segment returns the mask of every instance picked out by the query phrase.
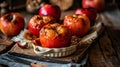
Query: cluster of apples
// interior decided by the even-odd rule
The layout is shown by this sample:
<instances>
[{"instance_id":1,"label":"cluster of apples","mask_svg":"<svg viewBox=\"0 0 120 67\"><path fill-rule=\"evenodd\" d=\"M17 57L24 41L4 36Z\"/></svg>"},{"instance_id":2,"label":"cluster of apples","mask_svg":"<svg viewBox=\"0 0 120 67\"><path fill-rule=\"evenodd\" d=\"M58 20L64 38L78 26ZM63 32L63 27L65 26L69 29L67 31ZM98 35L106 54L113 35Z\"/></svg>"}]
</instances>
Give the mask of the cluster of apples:
<instances>
[{"instance_id":1,"label":"cluster of apples","mask_svg":"<svg viewBox=\"0 0 120 67\"><path fill-rule=\"evenodd\" d=\"M69 46L71 41L71 34L67 27L62 24L59 23L60 18L61 14L61 11L59 7L55 5L47 4L43 5L39 10L39 15L34 15L30 20L28 23L28 29L32 34L37 36L40 40L40 43L42 43L37 45L45 47L50 48L56 48Z\"/></svg>"},{"instance_id":2,"label":"cluster of apples","mask_svg":"<svg viewBox=\"0 0 120 67\"><path fill-rule=\"evenodd\" d=\"M82 13L84 14L78 14L66 15L64 19L63 20L62 24L60 24L59 19L60 21L61 12L60 8L54 5L50 4L46 4L42 6L39 10L39 15L34 15L30 20L28 24L28 29L32 34L37 36L39 39L41 44L39 44L37 45L49 48L57 48L70 46L72 36L77 36L82 37L89 31L90 27L90 21L86 14Z\"/></svg>"},{"instance_id":3,"label":"cluster of apples","mask_svg":"<svg viewBox=\"0 0 120 67\"><path fill-rule=\"evenodd\" d=\"M83 0L83 2L82 2L85 8L77 8L79 9L75 10L75 14L70 15L66 15L62 24L59 23L60 18L61 14L61 11L59 7L51 4L46 4L42 6L39 10L39 15L35 15L29 20L28 25L28 29L32 35L34 35L39 38L39 40L41 44L39 44L37 45L49 48L55 48L66 47L70 45L71 39L73 35L77 36L82 37L87 34L90 28L91 24L95 24L91 22L93 22L95 21L97 14L97 12L92 9L86 7L84 3L86 3L85 1L87 0ZM14 13L16 12L12 13L11 13L3 15L0 19L0 29L2 33L8 36L13 36L18 35L23 28L24 28L25 24L24 18L18 13ZM98 0L100 1L102 0ZM98 10L100 10L99 8Z\"/></svg>"},{"instance_id":4,"label":"cluster of apples","mask_svg":"<svg viewBox=\"0 0 120 67\"><path fill-rule=\"evenodd\" d=\"M47 22L43 22L47 24L41 25L41 23L34 27L34 26L28 26L28 28L31 32L35 30L31 30L30 29L31 27L35 28L35 27L40 26L39 31L38 29L38 33L37 37L38 35L40 40L41 45L40 46L51 48L57 48L69 46L71 41L72 36L75 36L73 35L80 37L82 37L87 34L91 26L95 24L94 23L96 19L97 15L97 11L99 11L103 10L104 4L104 0L92 0L94 1L93 5L88 5L86 2L88 1L91 2L88 0L83 0L82 5L83 3L83 8L80 8L76 9L74 14L70 15L66 15L64 19L63 20L62 25L61 23L60 25L58 20L59 20L61 15L61 11L59 7L52 5L46 5L42 6L39 10L39 16L43 16L41 17L47 16L47 17L49 16L55 18L50 20ZM35 24L31 22L32 18L29 23L30 25L34 25ZM102 7L99 6L103 5L102 6ZM57 20L55 21L52 20ZM85 2L86 4L85 6Z\"/></svg>"}]
</instances>

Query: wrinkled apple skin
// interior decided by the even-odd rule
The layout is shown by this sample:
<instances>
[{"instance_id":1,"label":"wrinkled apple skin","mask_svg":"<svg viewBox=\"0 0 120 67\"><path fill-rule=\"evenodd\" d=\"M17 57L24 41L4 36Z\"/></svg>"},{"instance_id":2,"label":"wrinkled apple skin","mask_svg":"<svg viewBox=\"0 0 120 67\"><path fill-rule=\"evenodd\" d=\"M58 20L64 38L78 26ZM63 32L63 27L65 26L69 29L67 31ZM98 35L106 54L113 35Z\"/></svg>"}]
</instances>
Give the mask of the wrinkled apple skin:
<instances>
[{"instance_id":1,"label":"wrinkled apple skin","mask_svg":"<svg viewBox=\"0 0 120 67\"><path fill-rule=\"evenodd\" d=\"M40 40L41 44L43 47L52 48L57 48L66 47L70 45L71 40L71 36L70 32L65 26L58 24L54 23L56 24L50 24L46 25L41 29L40 34Z\"/></svg>"},{"instance_id":2,"label":"wrinkled apple skin","mask_svg":"<svg viewBox=\"0 0 120 67\"><path fill-rule=\"evenodd\" d=\"M63 22L64 26L65 26L71 31L72 35L80 36L81 37L85 35L89 30L90 26L90 21L86 15L84 14L74 14L72 15L66 15L64 20L64 24Z\"/></svg>"},{"instance_id":3,"label":"wrinkled apple skin","mask_svg":"<svg viewBox=\"0 0 120 67\"><path fill-rule=\"evenodd\" d=\"M93 8L97 10L98 11L102 11L104 9L105 5L105 0L82 0L82 7L85 8Z\"/></svg>"},{"instance_id":4,"label":"wrinkled apple skin","mask_svg":"<svg viewBox=\"0 0 120 67\"><path fill-rule=\"evenodd\" d=\"M28 28L31 33L36 36L39 37L39 32L43 26L49 23L53 23L54 22L54 18L50 17L51 16L46 16L34 15L30 20L28 23Z\"/></svg>"},{"instance_id":5,"label":"wrinkled apple skin","mask_svg":"<svg viewBox=\"0 0 120 67\"><path fill-rule=\"evenodd\" d=\"M87 16L90 20L91 27L93 25L94 25L97 15L97 11L95 9L89 8L78 8L75 10L75 14L86 14Z\"/></svg>"},{"instance_id":6,"label":"wrinkled apple skin","mask_svg":"<svg viewBox=\"0 0 120 67\"><path fill-rule=\"evenodd\" d=\"M14 12L3 15L0 19L0 26L1 32L7 36L14 36L19 34L20 32L24 27L25 23L24 19L20 13L15 12L13 13Z\"/></svg>"},{"instance_id":7,"label":"wrinkled apple skin","mask_svg":"<svg viewBox=\"0 0 120 67\"><path fill-rule=\"evenodd\" d=\"M61 15L61 11L59 7L55 5L47 4L43 5L39 10L39 15L44 16L42 15L46 15L51 16L57 20L59 20Z\"/></svg>"}]
</instances>

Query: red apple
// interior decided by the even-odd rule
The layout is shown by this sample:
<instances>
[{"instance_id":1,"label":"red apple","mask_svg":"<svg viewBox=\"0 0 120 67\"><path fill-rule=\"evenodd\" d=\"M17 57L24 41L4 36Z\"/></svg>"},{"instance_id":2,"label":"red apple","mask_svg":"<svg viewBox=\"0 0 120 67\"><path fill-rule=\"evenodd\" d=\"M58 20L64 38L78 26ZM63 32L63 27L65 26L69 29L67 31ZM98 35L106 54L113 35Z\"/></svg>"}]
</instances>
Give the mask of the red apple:
<instances>
[{"instance_id":1,"label":"red apple","mask_svg":"<svg viewBox=\"0 0 120 67\"><path fill-rule=\"evenodd\" d=\"M46 16L34 15L30 20L28 23L28 29L31 33L32 34L38 37L39 36L39 32L43 26L49 23L53 23L55 21L53 17L49 16Z\"/></svg>"},{"instance_id":2,"label":"red apple","mask_svg":"<svg viewBox=\"0 0 120 67\"><path fill-rule=\"evenodd\" d=\"M0 26L1 32L7 36L13 36L18 35L23 28L24 28L25 22L23 17L20 13L12 12L14 13L10 13L3 15L0 19Z\"/></svg>"},{"instance_id":3,"label":"red apple","mask_svg":"<svg viewBox=\"0 0 120 67\"><path fill-rule=\"evenodd\" d=\"M89 18L91 23L89 24L93 25L96 19L97 15L97 11L95 9L89 8L79 8L75 10L75 14L86 14L88 18Z\"/></svg>"},{"instance_id":4,"label":"red apple","mask_svg":"<svg viewBox=\"0 0 120 67\"><path fill-rule=\"evenodd\" d=\"M26 41L22 40L20 41L18 41L17 44L20 48L24 49L28 47L28 45Z\"/></svg>"},{"instance_id":5,"label":"red apple","mask_svg":"<svg viewBox=\"0 0 120 67\"><path fill-rule=\"evenodd\" d=\"M64 25L57 24L59 23L55 23L53 24L48 24L43 27L40 32L40 36L39 36L41 44L43 47L52 48L57 48L66 47L70 45L71 39L71 35L69 29L68 31L68 27L67 29Z\"/></svg>"},{"instance_id":6,"label":"red apple","mask_svg":"<svg viewBox=\"0 0 120 67\"><path fill-rule=\"evenodd\" d=\"M82 0L82 7L85 8L93 8L97 10L98 11L100 11L104 9L105 4L105 0Z\"/></svg>"},{"instance_id":7,"label":"red apple","mask_svg":"<svg viewBox=\"0 0 120 67\"><path fill-rule=\"evenodd\" d=\"M88 17L87 18L86 14L75 14L71 15L66 15L64 21L64 26L65 26L71 31L72 35L76 35L82 37L83 36L89 31L90 27L90 21Z\"/></svg>"},{"instance_id":8,"label":"red apple","mask_svg":"<svg viewBox=\"0 0 120 67\"><path fill-rule=\"evenodd\" d=\"M58 20L59 20L61 15L61 11L59 7L55 5L47 4L43 5L39 10L39 15L42 15L40 16L45 15L52 16L52 17L57 19Z\"/></svg>"}]
</instances>

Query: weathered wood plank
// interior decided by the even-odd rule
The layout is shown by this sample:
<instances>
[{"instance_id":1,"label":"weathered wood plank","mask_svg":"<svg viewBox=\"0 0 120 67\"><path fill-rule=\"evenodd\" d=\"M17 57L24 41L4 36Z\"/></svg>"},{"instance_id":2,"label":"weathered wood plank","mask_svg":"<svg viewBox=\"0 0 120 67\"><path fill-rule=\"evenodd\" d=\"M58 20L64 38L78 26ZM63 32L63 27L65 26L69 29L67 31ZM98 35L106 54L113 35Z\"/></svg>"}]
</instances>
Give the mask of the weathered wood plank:
<instances>
[{"instance_id":1,"label":"weathered wood plank","mask_svg":"<svg viewBox=\"0 0 120 67\"><path fill-rule=\"evenodd\" d=\"M87 62L84 67L91 67L89 59L88 58Z\"/></svg>"},{"instance_id":2,"label":"weathered wood plank","mask_svg":"<svg viewBox=\"0 0 120 67\"><path fill-rule=\"evenodd\" d=\"M120 66L119 60L118 59L116 55L116 53L113 47L112 48L112 43L108 36L107 37L107 33L105 31L105 36L103 37L99 40L100 48L106 62L107 66L112 67L116 67Z\"/></svg>"},{"instance_id":3,"label":"weathered wood plank","mask_svg":"<svg viewBox=\"0 0 120 67\"><path fill-rule=\"evenodd\" d=\"M113 11L105 12L100 15L102 19L102 22L107 26L106 29L107 33L106 34L107 36L102 38L100 41L100 46L103 53L105 59L107 63L108 64L109 64L113 67L119 67L120 65L120 34L119 36L120 32L120 25L119 21L120 23L119 19L120 21L119 17L120 19L120 14L119 10L117 10Z\"/></svg>"},{"instance_id":4,"label":"weathered wood plank","mask_svg":"<svg viewBox=\"0 0 120 67\"><path fill-rule=\"evenodd\" d=\"M98 42L97 44L94 44L94 46L92 46L91 50L89 52L89 59L91 67L105 67L106 66L106 62L103 55L102 54L102 53L99 47L99 46Z\"/></svg>"},{"instance_id":5,"label":"weathered wood plank","mask_svg":"<svg viewBox=\"0 0 120 67\"><path fill-rule=\"evenodd\" d=\"M110 37L112 44L112 45L115 50L117 54L117 56L119 60L120 63L120 30L116 29L108 29L107 32L109 37Z\"/></svg>"},{"instance_id":6,"label":"weathered wood plank","mask_svg":"<svg viewBox=\"0 0 120 67\"><path fill-rule=\"evenodd\" d=\"M12 49L12 47L14 44L14 42L1 33L1 30L0 32L0 54L7 52L11 47Z\"/></svg>"}]
</instances>

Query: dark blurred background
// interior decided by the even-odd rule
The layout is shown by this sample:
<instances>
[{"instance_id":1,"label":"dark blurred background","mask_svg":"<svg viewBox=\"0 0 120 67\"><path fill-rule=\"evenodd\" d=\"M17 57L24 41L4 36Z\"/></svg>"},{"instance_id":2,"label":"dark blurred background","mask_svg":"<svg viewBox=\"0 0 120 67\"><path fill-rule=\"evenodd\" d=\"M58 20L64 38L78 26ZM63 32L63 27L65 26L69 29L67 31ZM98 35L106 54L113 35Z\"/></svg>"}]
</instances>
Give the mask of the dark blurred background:
<instances>
[{"instance_id":1,"label":"dark blurred background","mask_svg":"<svg viewBox=\"0 0 120 67\"><path fill-rule=\"evenodd\" d=\"M59 2L55 3L53 3L59 0L0 0L0 13L1 15L8 12L13 11L22 10L20 9L27 10L29 12L33 13L32 9L33 10L34 10L35 13L35 8L37 12L37 8L38 10L43 3L47 3L56 4L61 2L62 3L63 3L61 6L62 11L68 11L66 10L76 9L77 7L81 7L81 1L83 0L60 0ZM120 8L120 1L118 0L105 0L105 10L107 10L112 9L112 10L116 8ZM65 2L68 3L70 4L64 4Z\"/></svg>"}]
</instances>

